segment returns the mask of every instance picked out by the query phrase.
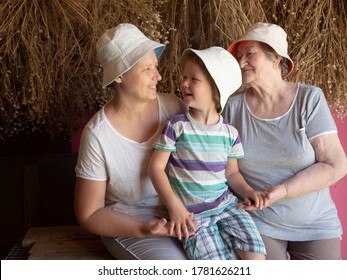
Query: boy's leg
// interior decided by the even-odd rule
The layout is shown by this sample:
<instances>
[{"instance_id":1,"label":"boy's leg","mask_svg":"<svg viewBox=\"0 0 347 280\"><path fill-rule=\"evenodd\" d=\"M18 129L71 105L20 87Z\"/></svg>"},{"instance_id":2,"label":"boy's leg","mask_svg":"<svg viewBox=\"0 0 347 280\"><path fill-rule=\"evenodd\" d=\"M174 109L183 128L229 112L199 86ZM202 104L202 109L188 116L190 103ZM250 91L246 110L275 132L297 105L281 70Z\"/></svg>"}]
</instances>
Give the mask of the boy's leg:
<instances>
[{"instance_id":1,"label":"boy's leg","mask_svg":"<svg viewBox=\"0 0 347 280\"><path fill-rule=\"evenodd\" d=\"M237 252L241 251L239 254L241 258L245 257L246 258L251 257L257 259L263 259L266 252L264 243L251 217L246 211L237 209L234 205L231 205L225 209L222 214L221 214L223 218L218 222L218 227L221 235L225 243L229 250L237 250ZM247 252L250 254L245 254Z\"/></svg>"},{"instance_id":2,"label":"boy's leg","mask_svg":"<svg viewBox=\"0 0 347 280\"><path fill-rule=\"evenodd\" d=\"M265 260L265 255L263 254L256 253L245 251L240 250L236 250L238 255L239 255L242 260Z\"/></svg>"},{"instance_id":3,"label":"boy's leg","mask_svg":"<svg viewBox=\"0 0 347 280\"><path fill-rule=\"evenodd\" d=\"M189 238L183 241L183 245L189 259L198 260L226 260L237 259L237 256L233 252L228 250L225 245L220 235L216 222L218 220L218 216L214 216L210 217L206 217L198 218L199 226L195 234Z\"/></svg>"}]
</instances>

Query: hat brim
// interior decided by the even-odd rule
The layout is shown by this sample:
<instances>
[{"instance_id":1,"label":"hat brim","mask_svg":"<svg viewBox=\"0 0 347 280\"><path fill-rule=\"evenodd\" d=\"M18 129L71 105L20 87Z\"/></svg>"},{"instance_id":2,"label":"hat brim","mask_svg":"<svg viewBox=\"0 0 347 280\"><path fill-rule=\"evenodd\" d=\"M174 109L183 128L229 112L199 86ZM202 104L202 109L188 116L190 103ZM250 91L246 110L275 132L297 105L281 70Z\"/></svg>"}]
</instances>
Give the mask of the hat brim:
<instances>
[{"instance_id":1,"label":"hat brim","mask_svg":"<svg viewBox=\"0 0 347 280\"><path fill-rule=\"evenodd\" d=\"M290 75L294 68L294 63L290 57L286 54L280 54L275 50L267 42L262 40L248 39L240 39L242 40L238 40L229 45L230 46L226 49L236 58L237 58L237 46L240 42L249 41L254 41L266 44L267 45L273 49L278 55L286 59L288 63L288 70L286 74L281 77L285 78Z\"/></svg>"},{"instance_id":2,"label":"hat brim","mask_svg":"<svg viewBox=\"0 0 347 280\"><path fill-rule=\"evenodd\" d=\"M163 52L166 46L163 44L151 40L147 40L132 50L128 55L127 60L121 58L115 61L112 61L103 67L103 79L102 86L105 90L114 80L128 71L138 62L152 51L155 51L156 57L159 59ZM130 63L126 61L132 61Z\"/></svg>"},{"instance_id":3,"label":"hat brim","mask_svg":"<svg viewBox=\"0 0 347 280\"><path fill-rule=\"evenodd\" d=\"M241 71L239 65L236 60L224 49L220 47L211 47L204 50L197 50L189 48L184 51L182 55L180 62L182 71L186 63L188 54L191 52L195 53L202 61L204 64L215 83L219 91L220 95L220 104L223 109L228 98L241 86L242 82L242 78ZM225 76L229 74L229 77Z\"/></svg>"}]
</instances>

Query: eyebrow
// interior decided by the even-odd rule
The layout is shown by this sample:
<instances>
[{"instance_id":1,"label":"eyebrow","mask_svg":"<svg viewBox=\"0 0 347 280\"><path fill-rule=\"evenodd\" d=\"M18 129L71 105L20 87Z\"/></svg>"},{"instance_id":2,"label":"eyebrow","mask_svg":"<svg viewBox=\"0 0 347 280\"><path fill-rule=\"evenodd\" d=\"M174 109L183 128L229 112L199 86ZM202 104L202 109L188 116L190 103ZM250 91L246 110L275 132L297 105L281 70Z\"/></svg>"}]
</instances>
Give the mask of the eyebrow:
<instances>
[{"instance_id":1,"label":"eyebrow","mask_svg":"<svg viewBox=\"0 0 347 280\"><path fill-rule=\"evenodd\" d=\"M253 45L250 45L244 48L245 51L247 51L256 47L252 44ZM237 53L239 53L240 52L238 48Z\"/></svg>"}]
</instances>

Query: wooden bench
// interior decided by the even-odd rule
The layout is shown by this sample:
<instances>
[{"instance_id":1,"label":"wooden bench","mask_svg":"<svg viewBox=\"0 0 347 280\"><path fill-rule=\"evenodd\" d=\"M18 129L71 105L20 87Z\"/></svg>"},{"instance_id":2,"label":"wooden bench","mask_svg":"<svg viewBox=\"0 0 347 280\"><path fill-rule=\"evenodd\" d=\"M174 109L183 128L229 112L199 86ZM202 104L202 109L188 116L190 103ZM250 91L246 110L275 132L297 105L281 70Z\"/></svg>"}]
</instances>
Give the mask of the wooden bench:
<instances>
[{"instance_id":1,"label":"wooden bench","mask_svg":"<svg viewBox=\"0 0 347 280\"><path fill-rule=\"evenodd\" d=\"M35 227L29 228L22 241L22 247L30 248L28 259L33 260L101 260L114 259L104 246L99 236L88 233L79 226L61 226L57 227Z\"/></svg>"}]
</instances>

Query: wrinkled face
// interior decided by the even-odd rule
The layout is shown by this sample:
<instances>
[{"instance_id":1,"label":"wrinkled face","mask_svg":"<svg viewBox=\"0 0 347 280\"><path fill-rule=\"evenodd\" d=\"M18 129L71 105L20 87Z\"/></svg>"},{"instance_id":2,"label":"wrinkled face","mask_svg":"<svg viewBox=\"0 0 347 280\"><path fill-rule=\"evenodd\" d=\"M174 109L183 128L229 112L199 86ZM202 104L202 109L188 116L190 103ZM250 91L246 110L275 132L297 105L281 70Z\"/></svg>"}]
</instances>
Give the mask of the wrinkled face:
<instances>
[{"instance_id":1,"label":"wrinkled face","mask_svg":"<svg viewBox=\"0 0 347 280\"><path fill-rule=\"evenodd\" d=\"M202 110L210 109L210 108L215 106L213 99L213 84L208 74L202 67L192 60L188 59L185 65L180 84L180 90L182 94L185 104L191 108Z\"/></svg>"},{"instance_id":2,"label":"wrinkled face","mask_svg":"<svg viewBox=\"0 0 347 280\"><path fill-rule=\"evenodd\" d=\"M131 95L135 97L146 99L152 99L157 97L157 84L162 78L158 71L158 61L154 51L152 51L138 62L127 72L120 77L115 80L117 84L118 83L120 91L124 91L127 95Z\"/></svg>"},{"instance_id":3,"label":"wrinkled face","mask_svg":"<svg viewBox=\"0 0 347 280\"><path fill-rule=\"evenodd\" d=\"M236 58L241 68L242 74L243 83L249 84L250 83L260 81L267 78L268 73L273 70L274 62L269 59L261 47L260 43L256 41L244 41L237 44L237 49Z\"/></svg>"}]
</instances>

